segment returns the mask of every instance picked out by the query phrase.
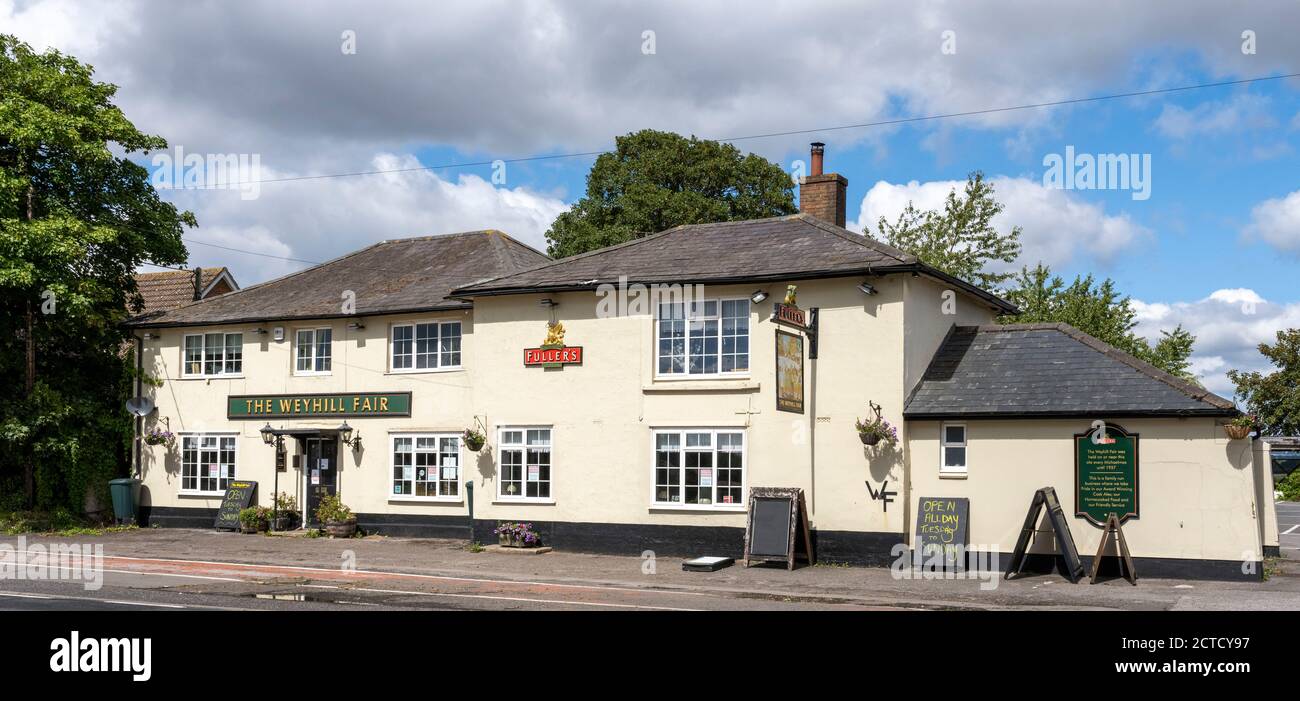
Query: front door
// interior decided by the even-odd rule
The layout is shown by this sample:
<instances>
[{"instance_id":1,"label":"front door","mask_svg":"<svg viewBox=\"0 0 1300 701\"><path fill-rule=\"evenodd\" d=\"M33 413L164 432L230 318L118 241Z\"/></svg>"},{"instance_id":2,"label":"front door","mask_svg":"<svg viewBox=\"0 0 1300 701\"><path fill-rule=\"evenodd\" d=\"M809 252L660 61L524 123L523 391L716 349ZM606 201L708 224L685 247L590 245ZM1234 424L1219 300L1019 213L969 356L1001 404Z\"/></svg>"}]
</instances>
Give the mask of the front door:
<instances>
[{"instance_id":1,"label":"front door","mask_svg":"<svg viewBox=\"0 0 1300 701\"><path fill-rule=\"evenodd\" d=\"M338 476L337 451L337 441L333 438L308 438L306 442L306 462L304 473L306 481L306 502L307 512L304 519L307 524L314 527L320 526L315 516L317 507L324 496L337 494Z\"/></svg>"}]
</instances>

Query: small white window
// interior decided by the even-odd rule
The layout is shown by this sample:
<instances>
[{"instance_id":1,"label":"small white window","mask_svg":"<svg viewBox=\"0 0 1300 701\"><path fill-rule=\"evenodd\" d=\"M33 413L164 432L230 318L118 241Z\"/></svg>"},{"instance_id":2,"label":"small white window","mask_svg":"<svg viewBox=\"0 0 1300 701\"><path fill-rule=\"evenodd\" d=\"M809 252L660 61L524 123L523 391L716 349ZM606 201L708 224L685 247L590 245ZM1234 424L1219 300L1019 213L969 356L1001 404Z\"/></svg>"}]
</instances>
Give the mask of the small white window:
<instances>
[{"instance_id":1,"label":"small white window","mask_svg":"<svg viewBox=\"0 0 1300 701\"><path fill-rule=\"evenodd\" d=\"M940 468L940 473L951 474L967 474L967 443L966 426L962 424L943 424L942 428L941 445L942 460Z\"/></svg>"},{"instance_id":2,"label":"small white window","mask_svg":"<svg viewBox=\"0 0 1300 701\"><path fill-rule=\"evenodd\" d=\"M222 494L235 477L236 453L236 437L232 435L192 434L181 435L181 492L195 494Z\"/></svg>"},{"instance_id":3,"label":"small white window","mask_svg":"<svg viewBox=\"0 0 1300 701\"><path fill-rule=\"evenodd\" d=\"M459 500L460 458L460 436L456 434L405 434L392 436L392 499L431 500Z\"/></svg>"},{"instance_id":4,"label":"small white window","mask_svg":"<svg viewBox=\"0 0 1300 701\"><path fill-rule=\"evenodd\" d=\"M317 329L301 329L297 331L295 340L296 348L296 355L295 374L304 375L329 374L332 368L332 328L319 328Z\"/></svg>"},{"instance_id":5,"label":"small white window","mask_svg":"<svg viewBox=\"0 0 1300 701\"><path fill-rule=\"evenodd\" d=\"M504 500L543 501L548 502L552 499L551 482L551 465L552 461L551 440L552 432L550 428L502 428L499 433L499 452L498 498Z\"/></svg>"},{"instance_id":6,"label":"small white window","mask_svg":"<svg viewBox=\"0 0 1300 701\"><path fill-rule=\"evenodd\" d=\"M745 458L743 432L736 430L690 429L686 430L662 430L654 432L654 505L721 508L738 507L743 503Z\"/></svg>"},{"instance_id":7,"label":"small white window","mask_svg":"<svg viewBox=\"0 0 1300 701\"><path fill-rule=\"evenodd\" d=\"M242 333L185 334L183 341L182 377L205 377L242 374Z\"/></svg>"},{"instance_id":8,"label":"small white window","mask_svg":"<svg viewBox=\"0 0 1300 701\"><path fill-rule=\"evenodd\" d=\"M444 369L455 369L461 367L461 322L429 322L423 323L394 325L391 330L391 357L390 367L393 372L420 372Z\"/></svg>"}]
</instances>

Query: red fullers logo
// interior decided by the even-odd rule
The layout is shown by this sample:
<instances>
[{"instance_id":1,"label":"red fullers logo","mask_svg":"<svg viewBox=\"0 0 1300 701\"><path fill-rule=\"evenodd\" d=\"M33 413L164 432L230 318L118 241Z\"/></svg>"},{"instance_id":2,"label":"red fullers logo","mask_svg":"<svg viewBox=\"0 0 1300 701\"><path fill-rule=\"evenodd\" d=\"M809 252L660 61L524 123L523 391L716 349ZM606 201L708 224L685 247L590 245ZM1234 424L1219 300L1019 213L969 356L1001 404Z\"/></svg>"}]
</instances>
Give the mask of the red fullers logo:
<instances>
[{"instance_id":1,"label":"red fullers logo","mask_svg":"<svg viewBox=\"0 0 1300 701\"><path fill-rule=\"evenodd\" d=\"M772 319L775 322L792 326L802 329L807 329L807 324L806 313L801 309L792 305L781 303L775 303Z\"/></svg>"},{"instance_id":2,"label":"red fullers logo","mask_svg":"<svg viewBox=\"0 0 1300 701\"><path fill-rule=\"evenodd\" d=\"M566 346L562 347L552 347L530 348L524 350L524 366L560 367L564 365L581 365L583 357L583 348L579 346Z\"/></svg>"}]
</instances>

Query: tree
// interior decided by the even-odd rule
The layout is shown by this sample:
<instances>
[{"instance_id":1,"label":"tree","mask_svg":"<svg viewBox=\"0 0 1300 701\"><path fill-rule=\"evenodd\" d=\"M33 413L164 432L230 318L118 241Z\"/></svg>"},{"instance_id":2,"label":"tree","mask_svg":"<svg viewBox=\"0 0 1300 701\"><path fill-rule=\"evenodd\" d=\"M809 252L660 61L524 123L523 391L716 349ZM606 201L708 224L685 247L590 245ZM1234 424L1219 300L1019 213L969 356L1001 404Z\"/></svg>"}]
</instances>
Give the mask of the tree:
<instances>
[{"instance_id":1,"label":"tree","mask_svg":"<svg viewBox=\"0 0 1300 701\"><path fill-rule=\"evenodd\" d=\"M1001 317L1000 321L1019 323L1067 323L1111 345L1170 373L1189 380L1195 380L1189 371L1189 358L1196 338L1180 326L1171 331L1162 331L1162 337L1154 346L1134 332L1137 322L1130 298L1119 294L1110 278L1096 284L1092 275L1077 278L1067 287L1060 276L1053 276L1049 267L1040 263L1032 269L1023 267L1012 288L1004 296L1020 308L1020 314Z\"/></svg>"},{"instance_id":2,"label":"tree","mask_svg":"<svg viewBox=\"0 0 1300 701\"><path fill-rule=\"evenodd\" d=\"M1013 263L1020 254L1020 227L1013 227L1010 232L1001 233L992 226L991 220L1003 210L1003 205L995 199L993 186L978 171L969 175L963 193L959 196L955 188L948 193L943 210L918 211L910 201L893 225L881 216L877 228L877 237L895 247L913 254L926 264L984 288L992 290L1013 277L1013 273L996 273L986 270L987 264L994 261Z\"/></svg>"},{"instance_id":3,"label":"tree","mask_svg":"<svg viewBox=\"0 0 1300 701\"><path fill-rule=\"evenodd\" d=\"M1267 374L1256 371L1231 370L1226 374L1236 387L1236 395L1246 407L1246 412L1255 416L1261 435L1300 435L1300 329L1292 328L1277 331L1275 345L1261 343L1258 347L1259 352L1271 361L1276 370Z\"/></svg>"},{"instance_id":4,"label":"tree","mask_svg":"<svg viewBox=\"0 0 1300 701\"><path fill-rule=\"evenodd\" d=\"M588 176L585 196L558 217L547 232L548 252L552 257L565 257L624 242L679 225L751 219L796 213L792 178L777 165L753 154L743 154L732 145L667 132L644 130L617 138L615 152L599 155Z\"/></svg>"},{"instance_id":5,"label":"tree","mask_svg":"<svg viewBox=\"0 0 1300 701\"><path fill-rule=\"evenodd\" d=\"M6 326L0 334L0 374L22 381L6 383L0 414L0 495L20 493L26 506L80 508L86 489L102 489L104 480L123 470L122 449L132 427L122 404L130 384L130 363L121 350L129 335L121 326L136 290L133 272L142 263L183 264L187 255L180 236L185 226L196 226L193 215L160 200L143 167L112 151L128 154L166 148L164 139L140 132L112 102L117 87L93 80L93 68L56 51L38 53L11 35L0 35L0 314Z\"/></svg>"}]
</instances>

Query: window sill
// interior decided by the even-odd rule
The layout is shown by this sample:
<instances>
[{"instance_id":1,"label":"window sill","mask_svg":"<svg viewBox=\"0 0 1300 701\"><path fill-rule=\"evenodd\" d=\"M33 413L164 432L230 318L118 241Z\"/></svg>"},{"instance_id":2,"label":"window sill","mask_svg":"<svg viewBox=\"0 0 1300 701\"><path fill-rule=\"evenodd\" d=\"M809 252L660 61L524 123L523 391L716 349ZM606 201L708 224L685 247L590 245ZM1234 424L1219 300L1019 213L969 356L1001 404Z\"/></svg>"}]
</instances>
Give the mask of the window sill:
<instances>
[{"instance_id":1,"label":"window sill","mask_svg":"<svg viewBox=\"0 0 1300 701\"><path fill-rule=\"evenodd\" d=\"M555 505L556 501L553 499L527 498L507 498L497 497L491 503L495 505L509 505L524 504L547 505Z\"/></svg>"},{"instance_id":2,"label":"window sill","mask_svg":"<svg viewBox=\"0 0 1300 701\"><path fill-rule=\"evenodd\" d=\"M191 491L181 491L177 493L179 497L186 498L224 498L224 491L209 492Z\"/></svg>"},{"instance_id":3,"label":"window sill","mask_svg":"<svg viewBox=\"0 0 1300 701\"><path fill-rule=\"evenodd\" d=\"M332 372L301 372L295 371L292 376L295 377L325 377L332 376Z\"/></svg>"},{"instance_id":4,"label":"window sill","mask_svg":"<svg viewBox=\"0 0 1300 701\"><path fill-rule=\"evenodd\" d=\"M962 472L939 472L939 479L968 479L968 472Z\"/></svg>"},{"instance_id":5,"label":"window sill","mask_svg":"<svg viewBox=\"0 0 1300 701\"><path fill-rule=\"evenodd\" d=\"M458 372L464 370L464 366L456 366L454 367L426 369L404 370L387 370L384 374L389 376L396 375L413 375Z\"/></svg>"},{"instance_id":6,"label":"window sill","mask_svg":"<svg viewBox=\"0 0 1300 701\"><path fill-rule=\"evenodd\" d=\"M182 376L177 379L184 380L212 380L229 379L233 380L240 379L244 379L246 375L240 374L221 374L217 375L190 375Z\"/></svg>"},{"instance_id":7,"label":"window sill","mask_svg":"<svg viewBox=\"0 0 1300 701\"><path fill-rule=\"evenodd\" d=\"M670 392L707 392L730 391L743 392L760 390L760 381L745 378L731 379L685 379L657 379L649 384L643 384L642 389L643 393Z\"/></svg>"},{"instance_id":8,"label":"window sill","mask_svg":"<svg viewBox=\"0 0 1300 701\"><path fill-rule=\"evenodd\" d=\"M697 504L662 504L656 503L650 505L649 510L652 512L658 511L663 512L676 512L680 511L697 512L738 513L745 513L747 509L746 504L722 504L718 505L712 504L705 505Z\"/></svg>"},{"instance_id":9,"label":"window sill","mask_svg":"<svg viewBox=\"0 0 1300 701\"><path fill-rule=\"evenodd\" d=\"M388 503L415 503L459 505L464 503L463 497L429 497L407 496L395 496L387 499Z\"/></svg>"}]
</instances>

